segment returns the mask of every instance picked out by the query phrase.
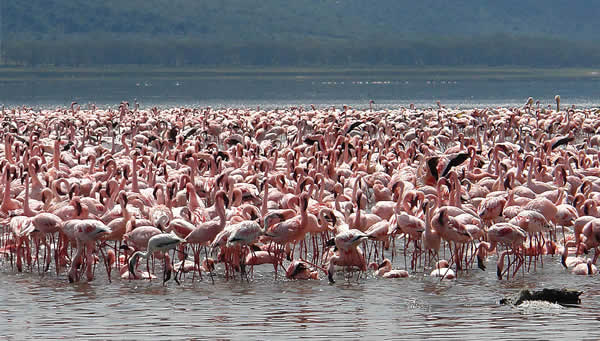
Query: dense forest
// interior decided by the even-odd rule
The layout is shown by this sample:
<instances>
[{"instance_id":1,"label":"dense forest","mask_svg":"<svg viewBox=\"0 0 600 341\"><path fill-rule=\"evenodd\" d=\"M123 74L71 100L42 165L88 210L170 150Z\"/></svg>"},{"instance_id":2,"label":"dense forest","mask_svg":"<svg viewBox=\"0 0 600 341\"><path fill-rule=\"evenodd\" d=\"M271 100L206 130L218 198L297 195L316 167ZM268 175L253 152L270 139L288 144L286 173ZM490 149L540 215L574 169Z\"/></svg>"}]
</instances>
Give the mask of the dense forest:
<instances>
[{"instance_id":1,"label":"dense forest","mask_svg":"<svg viewBox=\"0 0 600 341\"><path fill-rule=\"evenodd\" d=\"M459 65L596 66L600 64L600 47L593 42L600 26L596 17L600 10L600 3L579 1L570 2L559 0L449 1L433 0L412 1L400 0L301 0L288 2L275 0L159 0L97 1L75 0L1 0L2 60L7 65L41 66L46 65L71 66L125 64L179 66L202 65L296 66L317 65Z\"/></svg>"}]
</instances>

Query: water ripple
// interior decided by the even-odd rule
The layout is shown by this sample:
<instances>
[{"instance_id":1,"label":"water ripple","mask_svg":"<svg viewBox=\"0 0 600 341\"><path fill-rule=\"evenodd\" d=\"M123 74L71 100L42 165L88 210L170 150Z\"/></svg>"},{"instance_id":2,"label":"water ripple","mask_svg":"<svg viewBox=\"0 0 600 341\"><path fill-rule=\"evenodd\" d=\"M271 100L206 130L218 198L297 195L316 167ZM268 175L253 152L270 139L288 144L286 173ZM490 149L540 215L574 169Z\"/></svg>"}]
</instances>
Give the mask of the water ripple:
<instances>
[{"instance_id":1,"label":"water ripple","mask_svg":"<svg viewBox=\"0 0 600 341\"><path fill-rule=\"evenodd\" d=\"M326 280L301 282L273 279L269 268L257 269L256 278L250 282L217 278L214 286L208 280L193 283L186 279L181 287L170 282L164 287L160 281L136 282L116 279L111 283L100 274L92 283L71 284L62 276L14 273L10 270L0 271L0 309L2 337L10 340L41 339L196 339L336 339L340 338L393 339L403 338L432 339L515 339L600 338L598 328L600 301L599 277L555 276L563 271L558 263L549 259L541 270L498 282L493 271L470 271L455 281L443 282L418 273L405 280L384 280L368 277L341 279L331 286ZM536 303L515 307L498 305L500 298L522 288L561 287L575 287L585 292L580 307L572 308Z\"/></svg>"}]
</instances>

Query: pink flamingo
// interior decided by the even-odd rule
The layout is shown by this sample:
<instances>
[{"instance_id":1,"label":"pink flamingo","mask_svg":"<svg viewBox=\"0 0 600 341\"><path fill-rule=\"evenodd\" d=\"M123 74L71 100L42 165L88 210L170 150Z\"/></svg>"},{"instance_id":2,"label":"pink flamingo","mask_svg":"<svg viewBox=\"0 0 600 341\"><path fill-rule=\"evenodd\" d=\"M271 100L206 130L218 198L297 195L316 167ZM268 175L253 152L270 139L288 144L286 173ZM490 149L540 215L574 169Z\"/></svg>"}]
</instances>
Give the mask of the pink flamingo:
<instances>
[{"instance_id":1,"label":"pink flamingo","mask_svg":"<svg viewBox=\"0 0 600 341\"><path fill-rule=\"evenodd\" d=\"M103 235L111 232L109 228L100 221L91 219L86 219L84 220L71 220L75 224L74 226L75 236L77 244L77 253L72 262L68 276L71 283L79 280L78 272L78 268L83 262L83 257L85 253L86 275L89 282L93 279L93 267L94 261L93 252L95 248L94 243Z\"/></svg>"}]
</instances>

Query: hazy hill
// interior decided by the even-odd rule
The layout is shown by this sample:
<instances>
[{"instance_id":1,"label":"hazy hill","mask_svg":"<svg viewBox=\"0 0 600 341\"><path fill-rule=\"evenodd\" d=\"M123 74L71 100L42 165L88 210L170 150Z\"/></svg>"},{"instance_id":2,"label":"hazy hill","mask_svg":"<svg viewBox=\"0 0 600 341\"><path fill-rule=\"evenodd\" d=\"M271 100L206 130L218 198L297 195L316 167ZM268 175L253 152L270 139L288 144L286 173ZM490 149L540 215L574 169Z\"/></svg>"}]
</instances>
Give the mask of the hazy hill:
<instances>
[{"instance_id":1,"label":"hazy hill","mask_svg":"<svg viewBox=\"0 0 600 341\"><path fill-rule=\"evenodd\" d=\"M232 40L301 37L375 39L379 36L408 38L427 35L461 35L503 33L522 35L551 36L575 39L593 40L600 31L600 2L592 1L538 0L452 0L409 0L297 0L293 1L267 0L112 0L99 1L79 0L4 0L4 31L13 35L43 38L91 32L198 36L209 39L228 39Z\"/></svg>"},{"instance_id":2,"label":"hazy hill","mask_svg":"<svg viewBox=\"0 0 600 341\"><path fill-rule=\"evenodd\" d=\"M452 0L424 0L418 1L396 0L299 0L291 1L269 0L118 0L93 1L85 0L4 0L2 22L6 60L24 59L23 52L16 58L17 50L27 48L47 50L53 44L67 48L94 48L95 41L108 56L79 61L56 58L48 63L83 64L113 63L108 60L115 54L109 50L124 46L123 41L132 42L142 49L179 47L182 57L171 62L139 57L138 64L182 64L197 63L197 52L192 59L190 50L220 47L230 64L268 64L273 61L262 57L250 62L245 56L267 46L284 50L278 53L322 54L327 49L348 48L350 52L383 47L396 48L401 44L415 50L440 47L483 49L489 39L498 39L490 48L504 47L509 55L513 49L534 47L545 49L544 54L559 54L556 65L571 64L564 60L564 51L556 51L561 47L570 50L584 48L597 49L592 43L600 29L600 2L591 1L539 0ZM289 61L274 61L281 64L337 63L339 58L326 56L318 59L293 58ZM490 63L480 51L474 56L440 64ZM374 57L367 61L356 56L340 63L391 63ZM428 64L427 57L411 58L402 64ZM500 64L524 64L513 58ZM137 62L116 58L112 62L123 63ZM49 61L25 61L26 64L45 63ZM205 64L216 63L205 59ZM581 61L586 65L596 63Z\"/></svg>"}]
</instances>

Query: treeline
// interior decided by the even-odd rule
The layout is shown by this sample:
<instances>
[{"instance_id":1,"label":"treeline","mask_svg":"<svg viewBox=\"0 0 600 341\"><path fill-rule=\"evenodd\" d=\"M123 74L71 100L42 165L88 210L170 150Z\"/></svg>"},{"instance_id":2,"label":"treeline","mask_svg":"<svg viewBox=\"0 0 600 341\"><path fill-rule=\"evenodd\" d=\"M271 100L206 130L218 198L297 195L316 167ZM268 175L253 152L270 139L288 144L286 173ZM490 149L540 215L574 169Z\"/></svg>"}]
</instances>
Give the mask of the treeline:
<instances>
[{"instance_id":1,"label":"treeline","mask_svg":"<svg viewBox=\"0 0 600 341\"><path fill-rule=\"evenodd\" d=\"M64 39L72 36L94 34L113 34L118 37L129 34L152 36L161 35L220 41L263 41L311 38L322 39L335 38L365 40L390 39L414 39L429 35L469 36L480 34L487 35L499 32L524 36L540 36L595 41L600 30L600 2L592 1L540 0L468 0L452 1L430 0L379 0L375 1L357 0L297 0L293 1L267 0L107 0L100 1L80 0L1 0L0 5L2 30L5 39Z\"/></svg>"},{"instance_id":2,"label":"treeline","mask_svg":"<svg viewBox=\"0 0 600 341\"><path fill-rule=\"evenodd\" d=\"M188 39L107 39L31 40L5 41L3 55L5 64L23 66L42 66L46 65L61 66L133 65L188 66L238 65L245 66L313 66L327 65L336 66L369 65L445 65L449 66L474 65L504 66L509 65L548 67L587 67L600 65L600 45L560 40L515 37L508 35L494 35L475 38L436 38L414 41L406 40L358 41L336 40L328 41L316 40L225 43Z\"/></svg>"}]
</instances>

